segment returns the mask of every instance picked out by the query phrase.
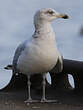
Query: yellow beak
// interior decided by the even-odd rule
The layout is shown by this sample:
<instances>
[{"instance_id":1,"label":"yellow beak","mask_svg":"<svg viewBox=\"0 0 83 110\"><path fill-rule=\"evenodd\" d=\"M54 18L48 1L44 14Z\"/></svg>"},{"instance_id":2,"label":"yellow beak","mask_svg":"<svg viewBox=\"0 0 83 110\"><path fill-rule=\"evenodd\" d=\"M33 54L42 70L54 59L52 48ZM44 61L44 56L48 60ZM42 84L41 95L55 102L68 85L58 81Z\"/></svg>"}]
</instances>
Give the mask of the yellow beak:
<instances>
[{"instance_id":1,"label":"yellow beak","mask_svg":"<svg viewBox=\"0 0 83 110\"><path fill-rule=\"evenodd\" d=\"M69 19L69 16L66 14L64 14L56 13L56 17L58 18Z\"/></svg>"}]
</instances>

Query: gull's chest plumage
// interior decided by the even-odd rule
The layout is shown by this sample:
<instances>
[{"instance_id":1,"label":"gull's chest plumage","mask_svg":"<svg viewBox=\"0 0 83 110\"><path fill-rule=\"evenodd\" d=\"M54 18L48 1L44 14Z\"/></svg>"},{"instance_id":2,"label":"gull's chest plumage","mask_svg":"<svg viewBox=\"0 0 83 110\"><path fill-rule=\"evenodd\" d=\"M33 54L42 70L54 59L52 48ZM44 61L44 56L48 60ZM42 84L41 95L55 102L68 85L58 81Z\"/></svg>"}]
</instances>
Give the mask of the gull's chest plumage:
<instances>
[{"instance_id":1,"label":"gull's chest plumage","mask_svg":"<svg viewBox=\"0 0 83 110\"><path fill-rule=\"evenodd\" d=\"M18 59L17 66L18 70L21 70L19 71L26 74L28 73L32 73L30 74L37 73L48 72L50 70L55 66L58 58L58 54L56 46L55 35L52 28L50 24L48 23L49 24L45 24L41 27L43 28L38 28L38 30L36 30L30 42L26 42L26 45L24 50L21 54Z\"/></svg>"},{"instance_id":2,"label":"gull's chest plumage","mask_svg":"<svg viewBox=\"0 0 83 110\"><path fill-rule=\"evenodd\" d=\"M52 43L46 42L39 42L41 43L37 43L39 44L34 46L36 47L32 47L34 48L33 51L34 49L34 54L36 54L37 59L40 60L41 58L41 63L44 63L42 62L46 63L50 62L50 64L52 60L53 62L53 60L56 55L56 45ZM34 55L34 57L35 57L35 56Z\"/></svg>"},{"instance_id":3,"label":"gull's chest plumage","mask_svg":"<svg viewBox=\"0 0 83 110\"><path fill-rule=\"evenodd\" d=\"M55 42L51 42L47 41L49 42L41 40L36 39L38 40L33 40L30 44L26 43L26 47L25 49L20 56L18 60L18 66L17 66L20 71L24 73L32 73L30 74L35 73L46 72L53 68L57 61L58 55L57 56L57 51Z\"/></svg>"}]
</instances>

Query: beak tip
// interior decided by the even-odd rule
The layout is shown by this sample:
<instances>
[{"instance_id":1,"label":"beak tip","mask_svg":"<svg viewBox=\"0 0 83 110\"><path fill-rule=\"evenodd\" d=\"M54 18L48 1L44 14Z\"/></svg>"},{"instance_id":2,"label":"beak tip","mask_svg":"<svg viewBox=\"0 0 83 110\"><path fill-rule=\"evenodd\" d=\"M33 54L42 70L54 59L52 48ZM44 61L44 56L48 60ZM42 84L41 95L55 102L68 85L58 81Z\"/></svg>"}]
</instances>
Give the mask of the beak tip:
<instances>
[{"instance_id":1,"label":"beak tip","mask_svg":"<svg viewBox=\"0 0 83 110\"><path fill-rule=\"evenodd\" d=\"M69 19L69 16L65 14L62 18L67 19Z\"/></svg>"}]
</instances>

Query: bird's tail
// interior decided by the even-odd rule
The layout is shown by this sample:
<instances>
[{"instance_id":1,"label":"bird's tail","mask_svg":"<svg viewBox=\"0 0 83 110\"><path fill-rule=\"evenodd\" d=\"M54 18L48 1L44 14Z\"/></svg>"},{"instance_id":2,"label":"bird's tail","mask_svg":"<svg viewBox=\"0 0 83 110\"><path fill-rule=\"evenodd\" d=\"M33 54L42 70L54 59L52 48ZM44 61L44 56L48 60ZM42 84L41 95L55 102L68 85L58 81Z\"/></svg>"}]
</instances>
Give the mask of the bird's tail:
<instances>
[{"instance_id":1,"label":"bird's tail","mask_svg":"<svg viewBox=\"0 0 83 110\"><path fill-rule=\"evenodd\" d=\"M4 69L11 70L13 69L13 66L11 65L6 65L8 66L4 67Z\"/></svg>"}]
</instances>

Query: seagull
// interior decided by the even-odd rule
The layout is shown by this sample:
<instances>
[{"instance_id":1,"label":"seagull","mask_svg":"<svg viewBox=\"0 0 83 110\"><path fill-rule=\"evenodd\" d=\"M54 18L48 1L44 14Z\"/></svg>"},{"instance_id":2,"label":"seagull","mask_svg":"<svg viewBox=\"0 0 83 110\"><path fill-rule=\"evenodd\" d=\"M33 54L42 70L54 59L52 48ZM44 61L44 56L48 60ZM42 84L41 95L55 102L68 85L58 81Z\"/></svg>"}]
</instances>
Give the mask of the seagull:
<instances>
[{"instance_id":1,"label":"seagull","mask_svg":"<svg viewBox=\"0 0 83 110\"><path fill-rule=\"evenodd\" d=\"M34 17L34 24L35 30L31 38L25 41L18 46L15 52L12 65L9 65L4 68L7 69L11 69L13 70L13 74L20 73L18 74L22 73L26 75L27 75L28 81L27 80L28 88L28 100L27 98L26 102L33 102L30 92L31 92L31 88L30 90L31 84L30 79L31 75L36 74L42 74L43 78L42 84L43 90L43 94L41 100L41 102L48 102L48 101L45 96L45 89L46 81L45 83L46 73L48 72L56 66L56 69L57 70L59 66L59 72L61 72L63 68L63 62L62 57L60 53L57 48L56 43L55 34L51 25L51 21L52 21L57 18L61 18L68 19L69 17L68 15L59 13L53 9L49 8L44 8L46 9L41 9L37 11ZM58 62L58 66L55 65L57 65L57 61Z\"/></svg>"}]
</instances>

